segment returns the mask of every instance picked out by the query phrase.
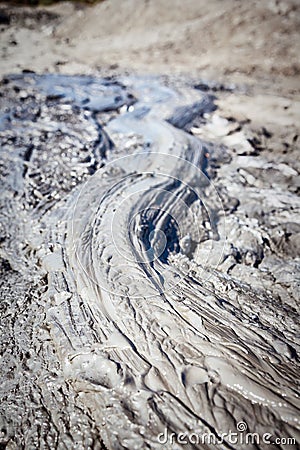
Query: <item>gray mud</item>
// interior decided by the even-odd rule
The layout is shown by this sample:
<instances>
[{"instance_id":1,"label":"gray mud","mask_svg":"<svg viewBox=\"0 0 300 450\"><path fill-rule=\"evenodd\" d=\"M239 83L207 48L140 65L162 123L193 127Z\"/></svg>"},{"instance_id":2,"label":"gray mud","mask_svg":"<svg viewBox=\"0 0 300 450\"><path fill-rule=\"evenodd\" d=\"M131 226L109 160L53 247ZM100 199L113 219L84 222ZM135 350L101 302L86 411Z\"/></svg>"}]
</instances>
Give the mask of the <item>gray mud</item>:
<instances>
[{"instance_id":1,"label":"gray mud","mask_svg":"<svg viewBox=\"0 0 300 450\"><path fill-rule=\"evenodd\" d=\"M272 134L263 129L261 139L249 135L248 123L219 117L216 103L219 87L163 78L122 77L114 79L52 75L39 76L29 73L2 80L0 101L1 169L1 405L1 447L12 449L53 448L98 449L182 448L179 442L159 444L159 433L207 433L215 437L214 444L186 444L183 448L271 448L267 442L233 442L226 436L223 444L216 444L223 432L268 434L274 448L296 448L296 445L275 444L275 438L299 438L299 320L298 316L300 207L298 161L265 155L261 141L272 141Z\"/></svg>"}]
</instances>

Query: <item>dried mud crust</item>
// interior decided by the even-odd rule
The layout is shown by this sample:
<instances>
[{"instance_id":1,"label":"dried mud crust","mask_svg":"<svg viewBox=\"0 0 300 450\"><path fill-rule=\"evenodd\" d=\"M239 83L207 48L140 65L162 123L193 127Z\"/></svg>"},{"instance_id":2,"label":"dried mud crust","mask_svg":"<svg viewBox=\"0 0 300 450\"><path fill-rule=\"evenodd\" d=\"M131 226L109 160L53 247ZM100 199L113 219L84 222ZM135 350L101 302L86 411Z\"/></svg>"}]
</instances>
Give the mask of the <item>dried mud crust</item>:
<instances>
[{"instance_id":1,"label":"dried mud crust","mask_svg":"<svg viewBox=\"0 0 300 450\"><path fill-rule=\"evenodd\" d=\"M299 427L297 416L297 383L299 369L298 322L300 208L299 191L299 164L296 159L298 140L294 125L281 128L256 124L238 116L229 116L222 108L222 94L217 87L194 88L189 80L98 80L88 77L40 76L26 74L8 77L2 83L0 128L1 146L1 364L1 445L10 448L105 448L159 448L156 435L165 429L177 433L197 428L219 434L235 428L237 421L246 420L250 431L297 438ZM143 275L143 285L134 284L135 274L140 274L140 265L127 268L129 294L114 296L119 280L110 275L110 264L116 257L106 237L108 213L131 185L123 184L121 192L109 190L110 176L115 182L123 168L116 165L111 172L106 168L115 158L151 148L158 131L165 133L167 144L175 135L171 156L177 151L188 159L192 155L212 180L222 201L223 212L218 209L207 187L214 221L210 223L205 215L188 195L189 206L198 210L202 234L197 242L189 242L188 231L184 237L170 231L170 245L155 271L165 265L186 276L168 294L159 289L159 301L137 301L134 296L155 292L160 281L150 281L152 266ZM113 306L109 308L104 292L88 278L81 264L87 264L94 244L97 251L91 261L103 275ZM137 108L145 88L152 84L148 110L153 110L154 117L144 108ZM92 207L102 189L106 192L106 204L96 210ZM76 258L69 238L77 231L80 238ZM76 199L86 180L90 191L84 191L76 210ZM193 231L193 225L182 217L182 229ZM79 213L74 232L70 228L74 211ZM143 219L156 225L156 217L146 212ZM166 103L171 99L171 110L162 108L161 95ZM88 224L93 220L95 234L90 238ZM221 217L225 217L226 231L222 236ZM103 169L105 177L95 178L98 168ZM148 165L155 174L155 157ZM176 184L167 185L170 192L179 188ZM148 188L145 200L154 200ZM144 235L138 230L136 235L141 243ZM76 259L81 250L83 257L80 265ZM221 104L220 109L212 107L214 101ZM153 143L146 134L154 132ZM196 94L203 99L194 103ZM132 178L132 186L141 180ZM208 264L202 264L208 254Z\"/></svg>"}]
</instances>

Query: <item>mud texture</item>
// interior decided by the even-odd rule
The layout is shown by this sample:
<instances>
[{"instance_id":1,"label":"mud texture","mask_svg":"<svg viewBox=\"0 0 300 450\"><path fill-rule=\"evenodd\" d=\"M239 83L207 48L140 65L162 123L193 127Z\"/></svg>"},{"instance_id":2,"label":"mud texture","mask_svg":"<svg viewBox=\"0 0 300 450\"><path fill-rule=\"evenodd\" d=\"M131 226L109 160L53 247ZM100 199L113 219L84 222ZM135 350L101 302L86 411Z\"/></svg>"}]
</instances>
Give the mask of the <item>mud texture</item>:
<instances>
[{"instance_id":1,"label":"mud texture","mask_svg":"<svg viewBox=\"0 0 300 450\"><path fill-rule=\"evenodd\" d=\"M299 319L298 315L300 208L296 134L286 146L275 147L273 131L263 128L254 133L250 123L239 118L221 116L217 107L219 90L227 87L176 78L138 77L98 78L26 74L6 77L2 82L0 102L1 168L1 403L1 446L10 449L28 448L121 449L162 448L158 438L161 433L205 433L215 436L215 444L186 444L183 448L270 448L264 441L232 443L227 437L222 445L216 443L221 434L227 432L269 434L274 448L295 448L299 439ZM276 438L295 438L295 444L283 445L274 442ZM167 442L163 448L181 448L175 438L175 443Z\"/></svg>"}]
</instances>

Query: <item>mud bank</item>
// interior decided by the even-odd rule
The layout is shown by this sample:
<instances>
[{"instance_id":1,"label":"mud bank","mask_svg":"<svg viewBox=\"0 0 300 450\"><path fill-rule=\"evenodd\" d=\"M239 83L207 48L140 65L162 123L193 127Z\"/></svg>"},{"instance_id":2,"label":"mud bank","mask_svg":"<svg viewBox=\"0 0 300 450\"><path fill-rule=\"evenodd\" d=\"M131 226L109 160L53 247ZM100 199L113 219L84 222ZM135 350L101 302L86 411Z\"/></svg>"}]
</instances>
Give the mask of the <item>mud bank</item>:
<instances>
[{"instance_id":1,"label":"mud bank","mask_svg":"<svg viewBox=\"0 0 300 450\"><path fill-rule=\"evenodd\" d=\"M270 128L262 128L255 134L248 121L225 116L219 97L225 86L198 84L180 78L126 77L103 79L54 75L39 76L27 73L2 80L0 129L1 137L1 192L2 322L1 443L10 448L162 448L158 438L161 433L206 433L218 438L229 431L243 433L239 423L245 424L247 431L262 436L267 432L274 443L276 437L299 439L299 403L298 390L299 356L297 301L299 289L299 166L295 158L297 137L293 136L287 153L273 145L274 134ZM265 442L235 444L226 437L223 444L189 444L184 448L269 448ZM163 448L181 448L181 444L167 441Z\"/></svg>"}]
</instances>

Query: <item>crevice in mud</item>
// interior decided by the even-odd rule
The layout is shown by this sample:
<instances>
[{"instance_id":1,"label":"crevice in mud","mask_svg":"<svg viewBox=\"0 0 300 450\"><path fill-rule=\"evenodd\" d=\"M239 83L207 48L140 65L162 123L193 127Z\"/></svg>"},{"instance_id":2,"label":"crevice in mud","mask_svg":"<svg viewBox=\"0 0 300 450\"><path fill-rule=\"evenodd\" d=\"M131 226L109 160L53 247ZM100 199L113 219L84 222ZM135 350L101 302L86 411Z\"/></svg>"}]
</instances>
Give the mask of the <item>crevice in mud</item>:
<instances>
[{"instance_id":1,"label":"crevice in mud","mask_svg":"<svg viewBox=\"0 0 300 450\"><path fill-rule=\"evenodd\" d=\"M34 148L34 146L33 145L29 145L26 150L23 157L25 162L24 167L23 174L23 178L25 178L27 171L27 166L26 162L29 162L31 158Z\"/></svg>"},{"instance_id":2,"label":"crevice in mud","mask_svg":"<svg viewBox=\"0 0 300 450\"><path fill-rule=\"evenodd\" d=\"M114 146L112 141L102 128L97 119L97 112L93 112L91 117L95 124L96 128L98 132L98 139L96 139L93 145L93 152L95 161L89 168L89 174L92 175L96 172L96 170L102 167L101 162L107 158L108 152L112 150Z\"/></svg>"},{"instance_id":3,"label":"crevice in mud","mask_svg":"<svg viewBox=\"0 0 300 450\"><path fill-rule=\"evenodd\" d=\"M204 114L213 112L218 108L215 104L216 97L212 95L205 95L201 101L193 103L192 105L180 107L176 109L172 116L167 119L168 122L175 127L182 129L186 131L189 131L191 127L196 125L196 121L202 118Z\"/></svg>"}]
</instances>

